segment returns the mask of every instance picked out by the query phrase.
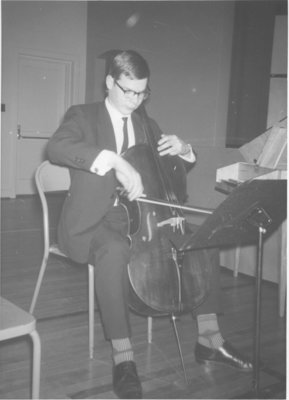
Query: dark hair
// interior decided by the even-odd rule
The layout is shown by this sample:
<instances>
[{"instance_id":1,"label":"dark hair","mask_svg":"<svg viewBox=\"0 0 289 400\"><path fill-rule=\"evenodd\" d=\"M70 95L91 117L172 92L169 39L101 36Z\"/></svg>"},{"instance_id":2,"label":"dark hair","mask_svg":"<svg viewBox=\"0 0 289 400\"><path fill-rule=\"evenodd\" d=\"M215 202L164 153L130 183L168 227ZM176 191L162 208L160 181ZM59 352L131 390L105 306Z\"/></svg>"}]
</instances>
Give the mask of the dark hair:
<instances>
[{"instance_id":1,"label":"dark hair","mask_svg":"<svg viewBox=\"0 0 289 400\"><path fill-rule=\"evenodd\" d=\"M140 54L133 50L127 50L125 51L121 51L112 58L109 64L107 73L117 80L122 74L131 79L140 79L149 78L150 72L148 64L144 58Z\"/></svg>"}]
</instances>

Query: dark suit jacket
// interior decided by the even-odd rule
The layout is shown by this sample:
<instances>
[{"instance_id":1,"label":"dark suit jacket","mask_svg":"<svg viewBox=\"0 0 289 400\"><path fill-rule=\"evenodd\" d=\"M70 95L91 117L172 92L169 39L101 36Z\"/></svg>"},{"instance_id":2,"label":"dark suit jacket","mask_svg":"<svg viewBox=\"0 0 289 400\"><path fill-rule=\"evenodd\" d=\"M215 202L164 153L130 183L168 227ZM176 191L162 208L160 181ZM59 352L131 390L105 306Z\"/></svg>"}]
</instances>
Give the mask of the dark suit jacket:
<instances>
[{"instance_id":1,"label":"dark suit jacket","mask_svg":"<svg viewBox=\"0 0 289 400\"><path fill-rule=\"evenodd\" d=\"M116 151L116 145L112 123L104 103L97 103L73 106L66 113L60 126L50 140L47 149L49 159L53 163L69 167L71 179L71 187L67 194L63 207L58 228L58 239L61 250L74 260L82 263L87 262L90 244L97 224L115 200L115 189L118 184L113 170L109 171L104 177L90 172L90 168L97 155L104 149ZM146 139L139 115L133 112L132 119L135 132L136 144L145 143ZM154 121L150 119L156 139L162 132Z\"/></svg>"}]
</instances>

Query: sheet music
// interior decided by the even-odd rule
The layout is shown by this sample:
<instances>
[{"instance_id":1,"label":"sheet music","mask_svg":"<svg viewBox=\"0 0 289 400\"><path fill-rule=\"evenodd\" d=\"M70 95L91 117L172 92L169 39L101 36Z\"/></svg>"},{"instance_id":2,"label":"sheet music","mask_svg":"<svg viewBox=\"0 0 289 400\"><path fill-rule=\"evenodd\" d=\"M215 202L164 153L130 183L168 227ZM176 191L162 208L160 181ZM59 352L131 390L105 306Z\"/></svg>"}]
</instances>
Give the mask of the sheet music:
<instances>
[{"instance_id":1,"label":"sheet music","mask_svg":"<svg viewBox=\"0 0 289 400\"><path fill-rule=\"evenodd\" d=\"M239 150L245 159L249 163L254 163L260 166L275 169L282 164L281 168L285 168L287 161L286 157L287 143L287 128L282 123L278 123L250 142L246 144L239 148Z\"/></svg>"}]
</instances>

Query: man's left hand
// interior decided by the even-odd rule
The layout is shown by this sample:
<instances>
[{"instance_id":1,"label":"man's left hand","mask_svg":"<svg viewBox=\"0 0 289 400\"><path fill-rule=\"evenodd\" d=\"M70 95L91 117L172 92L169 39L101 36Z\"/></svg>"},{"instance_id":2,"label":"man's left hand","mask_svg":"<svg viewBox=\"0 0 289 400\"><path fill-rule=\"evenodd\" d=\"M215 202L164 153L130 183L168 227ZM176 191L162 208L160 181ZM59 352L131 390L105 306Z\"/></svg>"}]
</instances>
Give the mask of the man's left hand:
<instances>
[{"instance_id":1,"label":"man's left hand","mask_svg":"<svg viewBox=\"0 0 289 400\"><path fill-rule=\"evenodd\" d=\"M176 135L165 135L163 134L161 138L158 142L158 146L157 150L158 150L160 156L163 156L168 154L173 156L176 155L183 155L187 153L188 151L188 145Z\"/></svg>"}]
</instances>

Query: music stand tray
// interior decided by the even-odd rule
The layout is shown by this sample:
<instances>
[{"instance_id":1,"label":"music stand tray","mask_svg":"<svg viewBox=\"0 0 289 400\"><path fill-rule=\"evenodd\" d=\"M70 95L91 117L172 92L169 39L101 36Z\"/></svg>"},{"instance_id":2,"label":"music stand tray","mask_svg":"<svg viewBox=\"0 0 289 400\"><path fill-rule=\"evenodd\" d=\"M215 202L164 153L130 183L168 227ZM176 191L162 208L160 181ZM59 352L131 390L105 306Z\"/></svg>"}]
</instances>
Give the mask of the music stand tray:
<instances>
[{"instance_id":1,"label":"music stand tray","mask_svg":"<svg viewBox=\"0 0 289 400\"><path fill-rule=\"evenodd\" d=\"M177 244L178 251L185 251L213 247L222 247L232 245L243 245L257 243L258 237L256 230L260 225L266 228L266 236L269 236L280 224L286 217L286 203L287 180L250 180L236 187L230 194L192 235L187 235L184 241Z\"/></svg>"}]
</instances>

